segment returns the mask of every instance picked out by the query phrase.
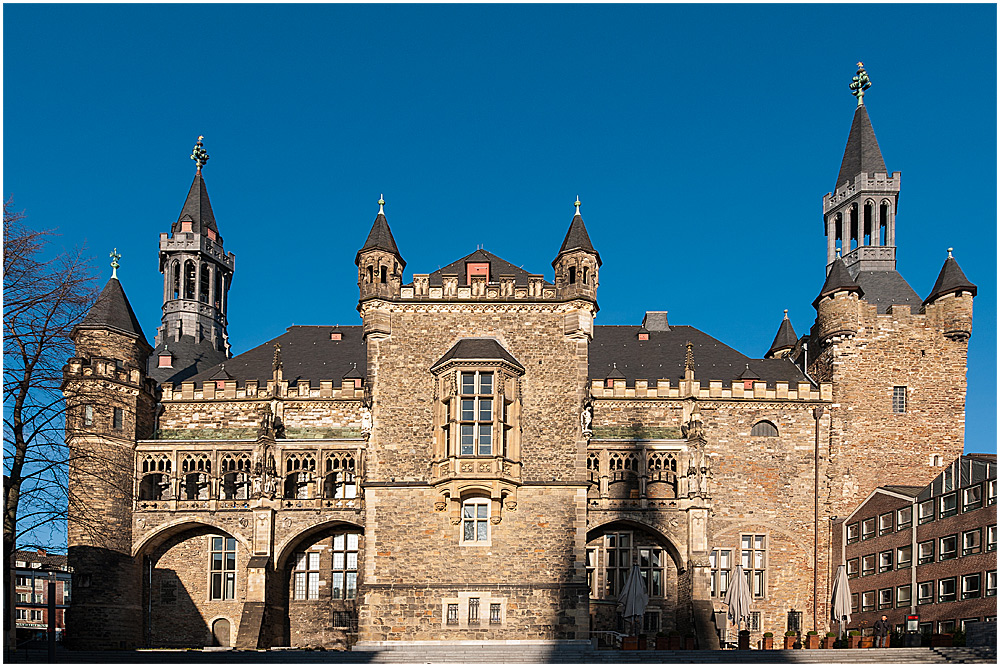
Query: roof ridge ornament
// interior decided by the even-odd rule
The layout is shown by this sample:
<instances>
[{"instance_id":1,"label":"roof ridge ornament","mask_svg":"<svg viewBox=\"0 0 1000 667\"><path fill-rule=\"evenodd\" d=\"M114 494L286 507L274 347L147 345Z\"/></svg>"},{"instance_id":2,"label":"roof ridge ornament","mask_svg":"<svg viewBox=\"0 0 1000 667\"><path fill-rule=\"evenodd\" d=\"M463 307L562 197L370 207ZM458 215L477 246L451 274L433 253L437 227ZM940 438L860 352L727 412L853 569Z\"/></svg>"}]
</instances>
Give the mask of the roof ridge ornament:
<instances>
[{"instance_id":1,"label":"roof ridge ornament","mask_svg":"<svg viewBox=\"0 0 1000 667\"><path fill-rule=\"evenodd\" d=\"M199 135L198 139L190 157L191 159L196 161L197 171L200 172L202 168L209 160L209 155L203 145L203 135Z\"/></svg>"},{"instance_id":2,"label":"roof ridge ornament","mask_svg":"<svg viewBox=\"0 0 1000 667\"><path fill-rule=\"evenodd\" d=\"M576 209L575 212L575 216L579 216L581 215L580 210L581 202L578 194L574 203Z\"/></svg>"},{"instance_id":3,"label":"roof ridge ornament","mask_svg":"<svg viewBox=\"0 0 1000 667\"><path fill-rule=\"evenodd\" d=\"M788 320L789 319L788 314L788 309L784 309L784 320Z\"/></svg>"},{"instance_id":4,"label":"roof ridge ornament","mask_svg":"<svg viewBox=\"0 0 1000 667\"><path fill-rule=\"evenodd\" d=\"M384 206L385 202L382 194L380 194L380 197L378 201L379 209L379 210L378 214L383 215L384 215Z\"/></svg>"},{"instance_id":5,"label":"roof ridge ornament","mask_svg":"<svg viewBox=\"0 0 1000 667\"><path fill-rule=\"evenodd\" d=\"M953 258L953 249L954 248L950 247L947 249L948 253L948 258Z\"/></svg>"},{"instance_id":6,"label":"roof ridge ornament","mask_svg":"<svg viewBox=\"0 0 1000 667\"><path fill-rule=\"evenodd\" d=\"M117 248L114 248L112 252L108 255L112 260L110 264L113 270L112 277L113 279L117 279L117 270L120 266L118 261L122 256L117 252Z\"/></svg>"},{"instance_id":7,"label":"roof ridge ornament","mask_svg":"<svg viewBox=\"0 0 1000 667\"><path fill-rule=\"evenodd\" d=\"M858 107L864 106L863 99L866 90L871 87L871 82L864 68L863 62L858 61L857 65L858 69L856 74L852 79L850 86L852 93L858 100Z\"/></svg>"},{"instance_id":8,"label":"roof ridge ornament","mask_svg":"<svg viewBox=\"0 0 1000 667\"><path fill-rule=\"evenodd\" d=\"M686 345L685 364L685 371L694 371L694 359L693 344L691 341L687 341Z\"/></svg>"}]
</instances>

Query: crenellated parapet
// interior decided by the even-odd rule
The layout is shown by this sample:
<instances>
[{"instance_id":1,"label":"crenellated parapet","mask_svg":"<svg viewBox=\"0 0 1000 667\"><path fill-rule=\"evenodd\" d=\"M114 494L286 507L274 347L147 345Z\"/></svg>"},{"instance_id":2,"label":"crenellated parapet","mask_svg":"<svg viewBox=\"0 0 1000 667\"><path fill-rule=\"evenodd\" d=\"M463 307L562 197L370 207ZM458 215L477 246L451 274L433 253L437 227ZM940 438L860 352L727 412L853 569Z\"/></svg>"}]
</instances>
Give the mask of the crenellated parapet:
<instances>
[{"instance_id":1,"label":"crenellated parapet","mask_svg":"<svg viewBox=\"0 0 1000 667\"><path fill-rule=\"evenodd\" d=\"M635 380L632 386L624 379L607 380L590 379L590 396L595 399L682 399L686 398L797 401L831 401L833 395L831 383L821 382L818 387L807 382L797 383L776 381L771 388L766 381L745 382L735 380L729 383L718 381L679 380L661 379L651 382L647 380Z\"/></svg>"},{"instance_id":2,"label":"crenellated parapet","mask_svg":"<svg viewBox=\"0 0 1000 667\"><path fill-rule=\"evenodd\" d=\"M177 401L215 401L248 400L273 397L334 400L360 401L365 398L365 388L361 382L348 379L311 381L307 379L299 379L293 384L286 380L269 379L264 381L254 380L239 381L231 380L205 380L201 382L164 383L161 387L164 402Z\"/></svg>"}]
</instances>

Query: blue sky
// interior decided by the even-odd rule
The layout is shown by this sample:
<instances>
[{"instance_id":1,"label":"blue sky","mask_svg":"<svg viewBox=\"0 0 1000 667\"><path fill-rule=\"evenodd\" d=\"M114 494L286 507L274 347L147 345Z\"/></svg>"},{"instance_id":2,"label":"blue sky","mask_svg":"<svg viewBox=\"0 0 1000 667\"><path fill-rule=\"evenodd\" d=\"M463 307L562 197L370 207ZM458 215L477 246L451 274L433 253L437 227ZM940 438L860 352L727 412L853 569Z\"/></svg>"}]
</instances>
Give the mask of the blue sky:
<instances>
[{"instance_id":1,"label":"blue sky","mask_svg":"<svg viewBox=\"0 0 1000 667\"><path fill-rule=\"evenodd\" d=\"M512 262L548 276L579 195L590 234L603 259L598 324L639 323L645 310L668 309L671 323L693 325L753 357L766 352L786 307L799 335L808 331L825 273L822 196L834 185L855 107L848 85L860 59L874 82L865 99L888 169L903 172L897 229L898 269L922 297L928 294L950 247L978 291L968 376L967 451L996 450L996 7L992 5L290 5L4 5L4 190L36 227L58 227L65 245L86 243L105 278L109 250L122 252L120 277L150 341L159 322L162 284L157 265L157 238L176 219L195 170L189 151L200 133L212 158L204 172L226 248L238 255L229 313L233 352L242 352L298 324L358 324L355 257L385 193L387 216L410 273L434 270L482 246Z\"/></svg>"}]
</instances>

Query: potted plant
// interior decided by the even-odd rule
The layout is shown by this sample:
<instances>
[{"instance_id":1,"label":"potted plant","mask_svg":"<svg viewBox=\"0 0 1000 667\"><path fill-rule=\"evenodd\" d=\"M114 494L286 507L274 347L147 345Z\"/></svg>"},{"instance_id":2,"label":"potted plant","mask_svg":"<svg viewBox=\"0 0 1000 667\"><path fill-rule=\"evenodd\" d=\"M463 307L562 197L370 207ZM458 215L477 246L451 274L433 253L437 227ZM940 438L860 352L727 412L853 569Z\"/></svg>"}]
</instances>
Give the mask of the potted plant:
<instances>
[{"instance_id":1,"label":"potted plant","mask_svg":"<svg viewBox=\"0 0 1000 667\"><path fill-rule=\"evenodd\" d=\"M946 633L935 633L931 635L930 647L949 647L953 645L952 641L954 637L950 634Z\"/></svg>"},{"instance_id":2,"label":"potted plant","mask_svg":"<svg viewBox=\"0 0 1000 667\"><path fill-rule=\"evenodd\" d=\"M639 638L636 636L627 636L622 638L622 650L638 650L638 646Z\"/></svg>"},{"instance_id":3,"label":"potted plant","mask_svg":"<svg viewBox=\"0 0 1000 667\"><path fill-rule=\"evenodd\" d=\"M762 650L773 650L773 632L764 632L762 639Z\"/></svg>"},{"instance_id":4,"label":"potted plant","mask_svg":"<svg viewBox=\"0 0 1000 667\"><path fill-rule=\"evenodd\" d=\"M827 632L825 637L823 641L823 649L830 649L835 648L835 644L837 640L837 634L834 632Z\"/></svg>"},{"instance_id":5,"label":"potted plant","mask_svg":"<svg viewBox=\"0 0 1000 667\"><path fill-rule=\"evenodd\" d=\"M668 650L668 640L665 634L661 631L656 633L655 640L655 646L656 650Z\"/></svg>"},{"instance_id":6,"label":"potted plant","mask_svg":"<svg viewBox=\"0 0 1000 667\"><path fill-rule=\"evenodd\" d=\"M671 630L667 637L668 643L668 650L681 650L682 639L680 633L675 630Z\"/></svg>"},{"instance_id":7,"label":"potted plant","mask_svg":"<svg viewBox=\"0 0 1000 667\"><path fill-rule=\"evenodd\" d=\"M687 633L689 634L685 634L683 642L683 648L686 650L694 650L696 641L693 634Z\"/></svg>"},{"instance_id":8,"label":"potted plant","mask_svg":"<svg viewBox=\"0 0 1000 667\"><path fill-rule=\"evenodd\" d=\"M797 632L790 630L785 632L784 639L784 649L788 650L793 648L795 643L797 639Z\"/></svg>"},{"instance_id":9,"label":"potted plant","mask_svg":"<svg viewBox=\"0 0 1000 667\"><path fill-rule=\"evenodd\" d=\"M805 648L810 649L818 649L820 646L820 637L818 636L818 632L814 630L809 630L806 636L806 644Z\"/></svg>"},{"instance_id":10,"label":"potted plant","mask_svg":"<svg viewBox=\"0 0 1000 667\"><path fill-rule=\"evenodd\" d=\"M860 631L856 630L850 630L848 634L848 648L856 649L860 647L861 637Z\"/></svg>"}]
</instances>

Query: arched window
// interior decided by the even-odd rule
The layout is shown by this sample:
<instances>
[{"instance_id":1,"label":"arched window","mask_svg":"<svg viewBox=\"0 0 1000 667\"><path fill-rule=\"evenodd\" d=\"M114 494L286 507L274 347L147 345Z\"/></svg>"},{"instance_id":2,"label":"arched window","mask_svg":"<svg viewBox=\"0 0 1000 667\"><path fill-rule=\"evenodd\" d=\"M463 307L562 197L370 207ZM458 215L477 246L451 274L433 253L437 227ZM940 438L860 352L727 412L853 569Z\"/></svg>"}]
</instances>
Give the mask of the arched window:
<instances>
[{"instance_id":1,"label":"arched window","mask_svg":"<svg viewBox=\"0 0 1000 667\"><path fill-rule=\"evenodd\" d=\"M353 456L348 455L344 456L331 456L326 459L323 497L337 499L351 499L357 497L357 489L355 473L355 462Z\"/></svg>"},{"instance_id":2,"label":"arched window","mask_svg":"<svg viewBox=\"0 0 1000 667\"><path fill-rule=\"evenodd\" d=\"M221 464L222 482L220 492L221 500L245 500L249 498L250 483L249 476L251 463L249 458L246 454L238 455L225 454L222 459Z\"/></svg>"},{"instance_id":3,"label":"arched window","mask_svg":"<svg viewBox=\"0 0 1000 667\"><path fill-rule=\"evenodd\" d=\"M195 286L196 272L194 262L188 259L184 264L184 298L192 300L195 299Z\"/></svg>"},{"instance_id":4,"label":"arched window","mask_svg":"<svg viewBox=\"0 0 1000 667\"><path fill-rule=\"evenodd\" d=\"M871 245L872 239L874 232L873 228L874 224L874 202L870 201L866 201L864 205L863 218L863 231L862 236L864 241L863 245Z\"/></svg>"},{"instance_id":5,"label":"arched window","mask_svg":"<svg viewBox=\"0 0 1000 667\"><path fill-rule=\"evenodd\" d=\"M286 471L284 489L284 499L304 499L310 497L310 483L312 476L316 469L315 458L309 454L291 455L286 459Z\"/></svg>"},{"instance_id":6,"label":"arched window","mask_svg":"<svg viewBox=\"0 0 1000 667\"><path fill-rule=\"evenodd\" d=\"M373 276L373 268L370 264L366 269L367 279L367 283L372 283L374 279Z\"/></svg>"},{"instance_id":7,"label":"arched window","mask_svg":"<svg viewBox=\"0 0 1000 667\"><path fill-rule=\"evenodd\" d=\"M584 267L583 269L582 276L582 281L584 285L588 284L589 274L589 267Z\"/></svg>"},{"instance_id":8,"label":"arched window","mask_svg":"<svg viewBox=\"0 0 1000 667\"><path fill-rule=\"evenodd\" d=\"M182 471L183 478L181 495L184 500L205 500L209 499L210 483L209 476L211 472L211 462L206 455L192 455L188 454L182 462Z\"/></svg>"},{"instance_id":9,"label":"arched window","mask_svg":"<svg viewBox=\"0 0 1000 667\"><path fill-rule=\"evenodd\" d=\"M214 286L214 305L216 309L221 308L222 298L222 292L224 275L221 271L216 271Z\"/></svg>"},{"instance_id":10,"label":"arched window","mask_svg":"<svg viewBox=\"0 0 1000 667\"><path fill-rule=\"evenodd\" d=\"M843 217L839 212L835 217L834 229L835 237L835 248L840 249L842 253L845 246L847 245L844 241L845 236L843 226Z\"/></svg>"},{"instance_id":11,"label":"arched window","mask_svg":"<svg viewBox=\"0 0 1000 667\"><path fill-rule=\"evenodd\" d=\"M890 222L890 213L891 209L888 201L883 201L880 205L879 228L880 245L888 245L888 226Z\"/></svg>"},{"instance_id":12,"label":"arched window","mask_svg":"<svg viewBox=\"0 0 1000 667\"><path fill-rule=\"evenodd\" d=\"M848 239L846 239L843 249L845 253L857 247L860 236L859 232L858 207L856 203L851 205L849 215L850 219L849 222Z\"/></svg>"},{"instance_id":13,"label":"arched window","mask_svg":"<svg viewBox=\"0 0 1000 667\"><path fill-rule=\"evenodd\" d=\"M772 422L764 420L753 425L751 432L751 436L760 437L778 437L778 429Z\"/></svg>"},{"instance_id":14,"label":"arched window","mask_svg":"<svg viewBox=\"0 0 1000 667\"><path fill-rule=\"evenodd\" d=\"M201 268L200 282L199 289L199 300L202 302L207 303L209 300L210 266L202 263Z\"/></svg>"},{"instance_id":15,"label":"arched window","mask_svg":"<svg viewBox=\"0 0 1000 667\"><path fill-rule=\"evenodd\" d=\"M173 261L171 269L171 290L173 295L172 299L176 299L180 298L180 265L178 261Z\"/></svg>"}]
</instances>

